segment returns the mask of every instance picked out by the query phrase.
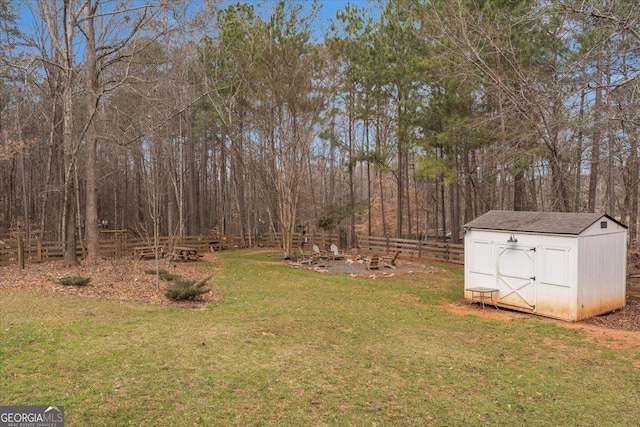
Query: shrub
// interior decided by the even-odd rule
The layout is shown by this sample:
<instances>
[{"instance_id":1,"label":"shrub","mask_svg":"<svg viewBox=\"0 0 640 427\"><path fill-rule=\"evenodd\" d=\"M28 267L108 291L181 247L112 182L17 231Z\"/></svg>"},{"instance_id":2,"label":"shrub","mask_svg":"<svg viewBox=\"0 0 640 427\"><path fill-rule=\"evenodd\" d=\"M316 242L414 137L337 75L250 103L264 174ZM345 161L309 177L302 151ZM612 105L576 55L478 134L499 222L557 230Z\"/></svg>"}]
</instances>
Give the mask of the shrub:
<instances>
[{"instance_id":1,"label":"shrub","mask_svg":"<svg viewBox=\"0 0 640 427\"><path fill-rule=\"evenodd\" d=\"M159 277L163 280L168 281L168 282L175 281L180 278L180 276L175 274L170 273L164 269L159 269L158 272ZM156 270L154 269L149 269L144 271L147 274L154 275L156 274Z\"/></svg>"},{"instance_id":2,"label":"shrub","mask_svg":"<svg viewBox=\"0 0 640 427\"><path fill-rule=\"evenodd\" d=\"M59 279L59 283L63 284L61 285L65 285L82 286L87 284L90 282L90 278L88 277L74 276L67 276L69 277L64 277Z\"/></svg>"},{"instance_id":3,"label":"shrub","mask_svg":"<svg viewBox=\"0 0 640 427\"><path fill-rule=\"evenodd\" d=\"M166 271L161 273L159 275L161 279L166 281L169 282L181 280L181 276L167 272Z\"/></svg>"},{"instance_id":4,"label":"shrub","mask_svg":"<svg viewBox=\"0 0 640 427\"><path fill-rule=\"evenodd\" d=\"M173 300L191 300L195 299L202 294L207 293L210 289L204 287L207 282L211 277L211 275L203 280L196 282L193 280L184 279L180 278L176 280L166 288L165 293L166 297Z\"/></svg>"}]
</instances>

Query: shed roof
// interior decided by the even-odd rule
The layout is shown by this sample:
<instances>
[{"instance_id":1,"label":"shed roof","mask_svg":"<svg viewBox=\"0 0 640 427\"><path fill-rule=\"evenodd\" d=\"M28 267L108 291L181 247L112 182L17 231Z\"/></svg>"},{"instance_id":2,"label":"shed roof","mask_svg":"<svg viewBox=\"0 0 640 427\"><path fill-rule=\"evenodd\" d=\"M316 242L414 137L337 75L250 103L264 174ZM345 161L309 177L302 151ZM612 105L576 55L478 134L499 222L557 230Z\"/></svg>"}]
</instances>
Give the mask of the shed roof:
<instances>
[{"instance_id":1,"label":"shed roof","mask_svg":"<svg viewBox=\"0 0 640 427\"><path fill-rule=\"evenodd\" d=\"M598 213L570 213L548 212L504 211L494 210L486 213L464 225L464 227L468 228L543 233L578 235L590 226L605 217L626 228L624 225L607 215Z\"/></svg>"}]
</instances>

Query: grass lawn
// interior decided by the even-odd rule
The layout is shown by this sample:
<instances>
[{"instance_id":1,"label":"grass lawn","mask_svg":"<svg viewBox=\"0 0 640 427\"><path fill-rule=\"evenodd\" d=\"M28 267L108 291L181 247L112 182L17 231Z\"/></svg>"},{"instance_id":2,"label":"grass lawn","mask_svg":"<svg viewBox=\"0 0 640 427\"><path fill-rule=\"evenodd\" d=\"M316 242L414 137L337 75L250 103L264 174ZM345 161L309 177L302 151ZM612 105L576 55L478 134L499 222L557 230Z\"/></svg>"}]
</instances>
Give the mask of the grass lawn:
<instances>
[{"instance_id":1,"label":"grass lawn","mask_svg":"<svg viewBox=\"0 0 640 427\"><path fill-rule=\"evenodd\" d=\"M4 290L0 293L1 337L0 405L64 405L67 426L274 426L621 426L638 425L640 410L640 346L619 350L588 340L580 329L568 329L532 318L504 321L449 313L441 305L462 299L463 270L440 265L447 273L407 276L381 280L337 276L293 269L281 264L272 252L241 251L222 253L211 283L226 296L222 302L194 310L138 303L123 303Z\"/></svg>"}]
</instances>

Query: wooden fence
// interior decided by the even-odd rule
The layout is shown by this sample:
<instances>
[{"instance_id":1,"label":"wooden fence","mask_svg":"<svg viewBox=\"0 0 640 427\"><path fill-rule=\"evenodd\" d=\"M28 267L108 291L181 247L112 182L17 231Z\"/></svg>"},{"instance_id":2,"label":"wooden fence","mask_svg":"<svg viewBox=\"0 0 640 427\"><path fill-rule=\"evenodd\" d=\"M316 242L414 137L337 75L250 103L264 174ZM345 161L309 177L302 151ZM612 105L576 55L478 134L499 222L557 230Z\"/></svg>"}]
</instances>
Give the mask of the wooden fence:
<instances>
[{"instance_id":1,"label":"wooden fence","mask_svg":"<svg viewBox=\"0 0 640 427\"><path fill-rule=\"evenodd\" d=\"M159 245L168 251L174 246L185 246L192 247L200 251L211 250L219 251L239 248L243 246L242 240L239 234L221 237L211 236L190 236L160 237ZM115 235L110 238L101 238L99 245L100 256L114 258L131 255L135 247L146 246L153 246L153 239L131 238L124 234ZM22 245L24 262L39 262L63 259L63 244L59 241L45 241L35 240L29 243L24 241ZM0 243L0 265L19 262L19 251L18 242ZM79 241L75 251L81 259L86 255L86 245Z\"/></svg>"},{"instance_id":2,"label":"wooden fence","mask_svg":"<svg viewBox=\"0 0 640 427\"><path fill-rule=\"evenodd\" d=\"M364 236L358 236L358 249L370 252L391 253L399 251L406 255L438 261L460 264L464 264L464 245L439 242ZM160 237L159 245L169 252L174 245L192 247L200 251L214 251L236 249L246 246L240 235L232 235L220 237L202 236L190 236ZM115 233L103 236L100 241L100 255L109 258L117 258L131 255L136 247L153 246L153 239L128 238L126 233ZM28 263L63 259L62 243L58 241L38 241L23 242L24 261ZM333 243L340 245L340 235L333 233L316 232L303 235L298 234L294 235L293 248L305 247L309 248L313 243L324 249ZM0 243L0 265L19 262L18 242ZM279 236L275 233L266 233L253 241L264 247L280 247ZM79 242L76 250L79 257L83 258L86 253L86 246Z\"/></svg>"},{"instance_id":3,"label":"wooden fence","mask_svg":"<svg viewBox=\"0 0 640 427\"><path fill-rule=\"evenodd\" d=\"M302 235L297 233L293 235L293 248L308 247L315 244L323 248L328 247L332 244L340 245L339 235L334 233L316 232ZM269 232L262 235L259 240L260 244L266 247L280 247L281 236L277 233Z\"/></svg>"},{"instance_id":4,"label":"wooden fence","mask_svg":"<svg viewBox=\"0 0 640 427\"><path fill-rule=\"evenodd\" d=\"M358 249L369 252L392 253L399 251L406 255L431 260L464 265L464 245L430 241L363 236L358 235ZM310 247L313 243L324 249L328 248L330 244L335 243L339 245L339 238L338 234L334 234L317 232L304 235L295 234L293 240L293 247L298 248L303 246ZM260 240L262 245L270 247L278 247L279 236L274 233L269 233L262 236Z\"/></svg>"},{"instance_id":5,"label":"wooden fence","mask_svg":"<svg viewBox=\"0 0 640 427\"><path fill-rule=\"evenodd\" d=\"M441 242L418 240L389 238L385 237L362 236L358 236L358 245L360 249L375 252L393 253L399 251L403 254L435 261L447 262L462 265L464 264L464 244L456 244Z\"/></svg>"}]
</instances>

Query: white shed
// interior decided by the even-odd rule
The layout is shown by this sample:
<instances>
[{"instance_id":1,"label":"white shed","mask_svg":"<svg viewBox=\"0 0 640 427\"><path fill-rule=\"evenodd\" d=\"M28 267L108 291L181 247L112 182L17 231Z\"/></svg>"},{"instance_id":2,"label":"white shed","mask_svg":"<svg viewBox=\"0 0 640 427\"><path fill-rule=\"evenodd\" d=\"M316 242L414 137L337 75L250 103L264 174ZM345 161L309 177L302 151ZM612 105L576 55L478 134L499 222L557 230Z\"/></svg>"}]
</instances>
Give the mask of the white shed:
<instances>
[{"instance_id":1,"label":"white shed","mask_svg":"<svg viewBox=\"0 0 640 427\"><path fill-rule=\"evenodd\" d=\"M498 306L571 321L577 321L617 309L625 306L627 227L609 216L595 213L561 213L490 211L465 225L465 299L471 300L480 295L491 299ZM486 293L470 292L479 288Z\"/></svg>"}]
</instances>

